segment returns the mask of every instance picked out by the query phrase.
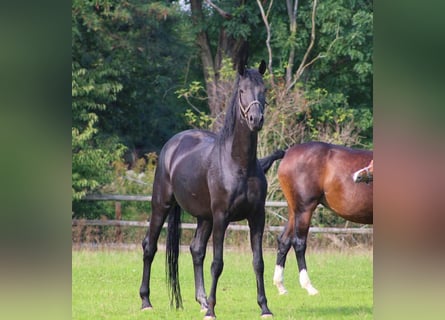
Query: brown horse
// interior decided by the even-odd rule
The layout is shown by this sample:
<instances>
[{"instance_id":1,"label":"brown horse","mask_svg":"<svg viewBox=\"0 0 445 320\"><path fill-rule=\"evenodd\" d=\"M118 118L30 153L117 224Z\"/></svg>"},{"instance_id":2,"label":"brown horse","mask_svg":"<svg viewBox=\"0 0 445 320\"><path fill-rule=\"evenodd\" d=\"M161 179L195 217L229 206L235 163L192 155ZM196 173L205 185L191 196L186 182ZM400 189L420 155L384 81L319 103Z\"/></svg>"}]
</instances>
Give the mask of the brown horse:
<instances>
[{"instance_id":1,"label":"brown horse","mask_svg":"<svg viewBox=\"0 0 445 320\"><path fill-rule=\"evenodd\" d=\"M354 173L352 177L354 181L354 182L358 183L361 182L368 183L373 181L373 161L372 159L368 166L359 170Z\"/></svg>"},{"instance_id":2,"label":"brown horse","mask_svg":"<svg viewBox=\"0 0 445 320\"><path fill-rule=\"evenodd\" d=\"M316 207L321 204L333 211L342 218L354 222L366 224L373 224L373 183L355 183L351 177L354 172L368 164L373 159L373 152L368 150L361 150L320 142L311 142L297 145L288 149L278 168L278 176L281 187L288 204L289 219L282 234L278 238L278 250L275 271L273 281L282 295L287 292L283 283L283 273L287 254L291 246L295 249L300 278L300 284L311 295L319 293L311 284L307 271L305 256L307 238L312 214Z\"/></svg>"}]
</instances>

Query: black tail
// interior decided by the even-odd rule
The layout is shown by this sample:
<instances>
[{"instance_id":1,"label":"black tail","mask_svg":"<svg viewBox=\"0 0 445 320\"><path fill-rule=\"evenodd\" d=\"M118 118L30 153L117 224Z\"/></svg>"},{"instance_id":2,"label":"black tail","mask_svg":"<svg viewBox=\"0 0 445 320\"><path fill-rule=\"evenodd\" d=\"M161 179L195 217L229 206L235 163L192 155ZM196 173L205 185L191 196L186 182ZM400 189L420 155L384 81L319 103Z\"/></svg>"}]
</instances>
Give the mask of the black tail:
<instances>
[{"instance_id":1,"label":"black tail","mask_svg":"<svg viewBox=\"0 0 445 320\"><path fill-rule=\"evenodd\" d=\"M261 159L259 159L259 161L264 173L268 173L267 172L275 161L283 158L285 154L285 151L283 150L276 150L274 153L268 156Z\"/></svg>"},{"instance_id":2,"label":"black tail","mask_svg":"<svg viewBox=\"0 0 445 320\"><path fill-rule=\"evenodd\" d=\"M173 300L175 301L175 305L176 309L182 308L182 299L180 289L179 279L178 274L178 268L179 248L181 231L180 226L181 213L181 209L178 205L174 205L171 209L169 213L168 220L167 239L166 248L166 269L167 279L169 287L170 298L170 302L171 308L173 305Z\"/></svg>"}]
</instances>

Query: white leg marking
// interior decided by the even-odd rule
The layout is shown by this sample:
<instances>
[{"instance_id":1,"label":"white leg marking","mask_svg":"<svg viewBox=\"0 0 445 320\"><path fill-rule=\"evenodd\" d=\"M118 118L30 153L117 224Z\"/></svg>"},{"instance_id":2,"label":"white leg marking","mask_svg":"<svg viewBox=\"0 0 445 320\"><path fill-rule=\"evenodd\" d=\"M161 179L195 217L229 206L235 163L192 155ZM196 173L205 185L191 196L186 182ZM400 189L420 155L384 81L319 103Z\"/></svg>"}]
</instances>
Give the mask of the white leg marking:
<instances>
[{"instance_id":1,"label":"white leg marking","mask_svg":"<svg viewBox=\"0 0 445 320\"><path fill-rule=\"evenodd\" d=\"M276 265L275 268L273 280L273 284L277 286L280 296L287 293L286 287L285 289L283 282L284 278L283 273L284 268L278 265Z\"/></svg>"},{"instance_id":2,"label":"white leg marking","mask_svg":"<svg viewBox=\"0 0 445 320\"><path fill-rule=\"evenodd\" d=\"M301 287L307 290L309 295L314 295L318 294L318 290L313 287L311 283L306 269L302 269L300 272L299 278Z\"/></svg>"},{"instance_id":3,"label":"white leg marking","mask_svg":"<svg viewBox=\"0 0 445 320\"><path fill-rule=\"evenodd\" d=\"M358 176L361 170L359 170L355 172L352 177L354 182L357 182Z\"/></svg>"}]
</instances>

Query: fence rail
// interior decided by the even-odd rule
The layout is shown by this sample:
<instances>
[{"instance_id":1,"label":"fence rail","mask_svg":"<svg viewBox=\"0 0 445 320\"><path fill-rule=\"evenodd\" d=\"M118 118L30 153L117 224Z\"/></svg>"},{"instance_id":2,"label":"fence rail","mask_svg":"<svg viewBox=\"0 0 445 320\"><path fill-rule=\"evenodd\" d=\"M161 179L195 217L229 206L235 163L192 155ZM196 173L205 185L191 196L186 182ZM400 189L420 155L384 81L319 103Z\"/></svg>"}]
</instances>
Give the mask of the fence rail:
<instances>
[{"instance_id":1,"label":"fence rail","mask_svg":"<svg viewBox=\"0 0 445 320\"><path fill-rule=\"evenodd\" d=\"M151 195L147 196L137 195L120 195L98 194L89 194L84 197L83 200L100 201L112 201L110 200L119 201L151 201L152 198ZM287 203L284 201L266 201L266 206L273 207L287 207Z\"/></svg>"},{"instance_id":2,"label":"fence rail","mask_svg":"<svg viewBox=\"0 0 445 320\"><path fill-rule=\"evenodd\" d=\"M72 219L72 226L119 226L142 227L146 228L149 226L149 222L134 221L118 220L94 220ZM327 227L323 228L317 227L311 227L309 232L314 233L326 233L349 234L373 234L373 228L333 228ZM246 225L233 224L229 224L227 230L240 231L249 231L249 227ZM265 231L282 232L285 228L282 226L265 226ZM197 225L192 223L182 223L181 226L182 229L188 229L195 230ZM168 224L164 223L163 227L166 228Z\"/></svg>"},{"instance_id":3,"label":"fence rail","mask_svg":"<svg viewBox=\"0 0 445 320\"><path fill-rule=\"evenodd\" d=\"M73 219L72 222L72 226L82 225L89 226L117 226L142 227L147 228L150 222L133 221L119 220L121 219L111 220L95 220ZM83 198L83 200L96 201L151 201L152 196L132 195L121 195L99 194L89 194ZM318 227L310 227L309 232L314 233L352 234L373 234L373 229L366 226L358 228L357 227L351 228L338 228L326 227L322 228ZM265 207L287 207L287 202L283 201L266 201ZM247 225L229 224L227 230L242 231L248 231L249 227ZM282 232L284 228L283 226L265 226L265 231ZM182 223L181 226L184 229L196 229L196 224L190 223ZM115 215L120 218L120 212L119 215ZM164 223L164 227L168 226Z\"/></svg>"}]
</instances>

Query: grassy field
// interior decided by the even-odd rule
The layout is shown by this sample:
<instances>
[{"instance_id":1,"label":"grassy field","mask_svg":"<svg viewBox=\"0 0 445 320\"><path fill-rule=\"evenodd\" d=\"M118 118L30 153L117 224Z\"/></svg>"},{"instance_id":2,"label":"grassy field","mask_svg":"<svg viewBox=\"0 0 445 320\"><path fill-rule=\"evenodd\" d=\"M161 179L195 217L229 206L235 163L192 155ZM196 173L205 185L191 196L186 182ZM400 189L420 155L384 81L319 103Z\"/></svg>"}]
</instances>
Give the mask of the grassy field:
<instances>
[{"instance_id":1,"label":"grassy field","mask_svg":"<svg viewBox=\"0 0 445 320\"><path fill-rule=\"evenodd\" d=\"M160 249L152 266L151 299L154 309L150 311L140 311L139 289L142 269L142 250L104 250L72 250L72 319L202 319L203 315L194 299L194 288L191 255L187 252L181 253L179 270L184 309L178 311L170 309L165 278L164 264L165 254ZM279 296L272 282L275 259L275 252L269 251L264 252L266 293L269 307L274 314L274 319L373 319L373 292L372 251L346 249L341 251L310 251L308 248L307 257L309 272L313 285L321 292L316 296L308 296L305 290L301 289L298 283L297 268L294 254L290 252L285 272L285 283L288 290L288 295ZM250 251L234 251L226 250L224 257L225 263L223 272L218 283L216 313L218 319L260 319L260 310L256 302L256 289ZM205 263L205 277L207 293L210 286L210 265L212 256L210 247Z\"/></svg>"}]
</instances>

